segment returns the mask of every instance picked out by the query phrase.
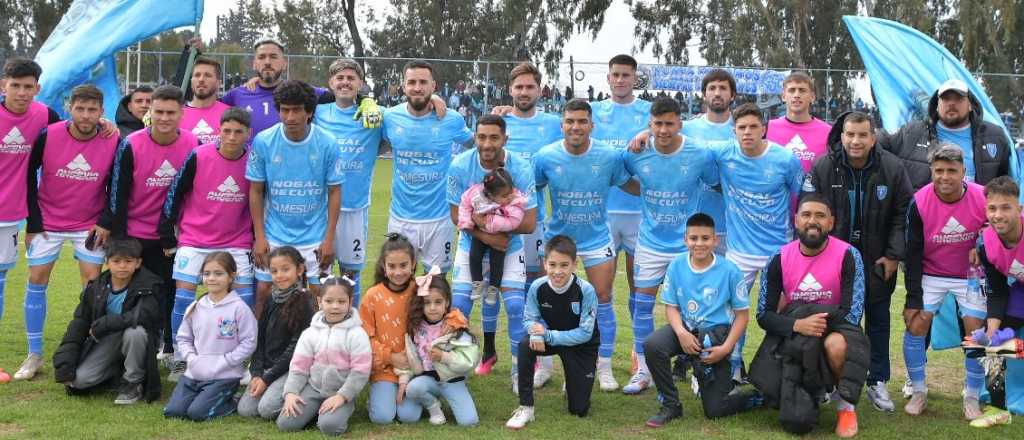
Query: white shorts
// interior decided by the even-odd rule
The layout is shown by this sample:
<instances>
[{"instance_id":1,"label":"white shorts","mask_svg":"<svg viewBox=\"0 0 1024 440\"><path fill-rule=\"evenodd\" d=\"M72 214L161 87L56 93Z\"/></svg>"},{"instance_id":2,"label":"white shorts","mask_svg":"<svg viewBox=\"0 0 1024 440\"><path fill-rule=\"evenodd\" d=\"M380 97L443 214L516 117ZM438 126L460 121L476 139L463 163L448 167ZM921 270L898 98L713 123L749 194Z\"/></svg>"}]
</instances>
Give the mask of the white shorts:
<instances>
[{"instance_id":1,"label":"white shorts","mask_svg":"<svg viewBox=\"0 0 1024 440\"><path fill-rule=\"evenodd\" d=\"M305 260L306 270L306 276L309 284L314 285L320 285L320 270L319 265L320 263L317 254L320 244L316 244L303 246L294 246L300 253ZM271 282L272 278L269 272L269 267L265 269L257 267L255 267L255 277L257 281L266 282ZM284 245L271 242L269 244L271 251Z\"/></svg>"},{"instance_id":2,"label":"white shorts","mask_svg":"<svg viewBox=\"0 0 1024 440\"><path fill-rule=\"evenodd\" d=\"M543 258L544 236L545 228L542 222L538 222L536 227L533 233L519 235L523 242L523 247L525 260L526 272L531 273L539 272L543 264Z\"/></svg>"},{"instance_id":3,"label":"white shorts","mask_svg":"<svg viewBox=\"0 0 1024 440\"><path fill-rule=\"evenodd\" d=\"M608 224L612 239L614 249L617 251L624 251L628 254L633 255L637 246L639 229L642 219L642 214L638 213L608 213Z\"/></svg>"},{"instance_id":4,"label":"white shorts","mask_svg":"<svg viewBox=\"0 0 1024 440\"><path fill-rule=\"evenodd\" d=\"M173 279L194 284L200 284L201 278L202 265L208 254L217 251L225 251L231 254L237 266L236 284L249 285L253 283L253 267L251 250L239 248L215 249L209 249L184 246L177 249L174 260Z\"/></svg>"},{"instance_id":5,"label":"white shorts","mask_svg":"<svg viewBox=\"0 0 1024 440\"><path fill-rule=\"evenodd\" d=\"M732 262L740 269L743 274L743 281L748 292L752 287L758 272L764 270L772 258L771 256L755 256L738 253L739 252L728 251L725 256L728 260Z\"/></svg>"},{"instance_id":6,"label":"white shorts","mask_svg":"<svg viewBox=\"0 0 1024 440\"><path fill-rule=\"evenodd\" d=\"M20 228L18 224L0 227L0 271L5 271L10 269L14 266L17 259L17 241Z\"/></svg>"},{"instance_id":7,"label":"white shorts","mask_svg":"<svg viewBox=\"0 0 1024 440\"><path fill-rule=\"evenodd\" d=\"M439 266L443 272L447 272L451 267L455 228L449 218L445 218L426 222L414 222L390 217L388 223L388 233L400 233L406 236L413 246L420 262L426 272L433 265Z\"/></svg>"},{"instance_id":8,"label":"white shorts","mask_svg":"<svg viewBox=\"0 0 1024 440\"><path fill-rule=\"evenodd\" d=\"M636 250L634 264L634 286L638 288L648 288L657 287L662 284L667 272L667 269L671 262L678 258L680 254L662 253L655 252L648 249L641 244Z\"/></svg>"},{"instance_id":9,"label":"white shorts","mask_svg":"<svg viewBox=\"0 0 1024 440\"><path fill-rule=\"evenodd\" d=\"M26 256L29 266L34 266L50 264L57 260L66 241L70 241L74 250L74 257L81 262L103 265L105 253L100 247L94 250L87 249L85 245L89 231L81 231L79 232L48 232L35 235L26 252Z\"/></svg>"},{"instance_id":10,"label":"white shorts","mask_svg":"<svg viewBox=\"0 0 1024 440\"><path fill-rule=\"evenodd\" d=\"M519 251L506 253L504 260L504 270L501 285L502 288L516 289L525 289L526 273L524 258L524 250L520 249ZM460 249L456 253L452 278L454 284L464 283L468 284L472 282L469 261L469 251ZM489 257L484 257L482 264L482 271L485 280L489 278L490 269Z\"/></svg>"},{"instance_id":11,"label":"white shorts","mask_svg":"<svg viewBox=\"0 0 1024 440\"><path fill-rule=\"evenodd\" d=\"M342 270L361 270L365 266L368 229L368 217L369 207L359 210L341 211L337 225L334 244L336 257Z\"/></svg>"},{"instance_id":12,"label":"white shorts","mask_svg":"<svg viewBox=\"0 0 1024 440\"><path fill-rule=\"evenodd\" d=\"M577 258L582 259L585 268L589 268L615 259L617 254L610 240L608 242L595 250L587 251L577 250ZM543 259L543 249L541 249L541 256Z\"/></svg>"},{"instance_id":13,"label":"white shorts","mask_svg":"<svg viewBox=\"0 0 1024 440\"><path fill-rule=\"evenodd\" d=\"M980 319L985 319L987 314L987 305L984 298L971 298L967 293L967 279L961 279L923 275L921 282L923 297L924 310L935 314L940 309L947 294L953 294L959 307L961 317L969 316Z\"/></svg>"}]
</instances>

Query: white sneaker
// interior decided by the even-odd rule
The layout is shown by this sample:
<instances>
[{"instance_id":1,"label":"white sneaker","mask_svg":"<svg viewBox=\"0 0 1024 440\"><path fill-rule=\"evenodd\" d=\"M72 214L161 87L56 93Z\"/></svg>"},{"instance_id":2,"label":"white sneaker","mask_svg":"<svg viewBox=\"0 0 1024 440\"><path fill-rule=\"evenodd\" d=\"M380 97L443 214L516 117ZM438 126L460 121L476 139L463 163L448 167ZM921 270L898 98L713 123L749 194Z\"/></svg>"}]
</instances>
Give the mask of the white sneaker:
<instances>
[{"instance_id":1,"label":"white sneaker","mask_svg":"<svg viewBox=\"0 0 1024 440\"><path fill-rule=\"evenodd\" d=\"M507 428L516 430L524 428L528 423L534 421L534 407L530 406L519 406L514 412L511 418L505 423Z\"/></svg>"},{"instance_id":2,"label":"white sneaker","mask_svg":"<svg viewBox=\"0 0 1024 440\"><path fill-rule=\"evenodd\" d=\"M481 298L484 292L486 287L482 281L472 281L472 288L470 296L471 301L475 301Z\"/></svg>"},{"instance_id":3,"label":"white sneaker","mask_svg":"<svg viewBox=\"0 0 1024 440\"><path fill-rule=\"evenodd\" d=\"M614 377L611 367L597 368L597 377L599 384L601 390L607 392L616 391L619 389L619 385Z\"/></svg>"},{"instance_id":4,"label":"white sneaker","mask_svg":"<svg viewBox=\"0 0 1024 440\"><path fill-rule=\"evenodd\" d=\"M880 411L889 412L893 412L895 408L895 405L891 398L884 382L879 381L874 384L867 387L867 397L874 407Z\"/></svg>"},{"instance_id":5,"label":"white sneaker","mask_svg":"<svg viewBox=\"0 0 1024 440\"><path fill-rule=\"evenodd\" d=\"M435 402L433 406L426 408L429 414L429 423L433 425L442 425L446 423L446 418L440 403L439 401Z\"/></svg>"},{"instance_id":6,"label":"white sneaker","mask_svg":"<svg viewBox=\"0 0 1024 440\"><path fill-rule=\"evenodd\" d=\"M534 376L534 389L539 389L543 387L552 377L552 373L551 369L545 367L541 364L535 371Z\"/></svg>"},{"instance_id":7,"label":"white sneaker","mask_svg":"<svg viewBox=\"0 0 1024 440\"><path fill-rule=\"evenodd\" d=\"M981 410L979 399L971 397L965 397L963 400L963 406L964 416L966 420L971 421L980 418L983 414Z\"/></svg>"},{"instance_id":8,"label":"white sneaker","mask_svg":"<svg viewBox=\"0 0 1024 440\"><path fill-rule=\"evenodd\" d=\"M913 388L912 383L908 375L901 390L903 395L904 399L910 399L914 392Z\"/></svg>"},{"instance_id":9,"label":"white sneaker","mask_svg":"<svg viewBox=\"0 0 1024 440\"><path fill-rule=\"evenodd\" d=\"M35 377L43 365L43 359L40 354L29 353L13 377L14 380L29 380Z\"/></svg>"},{"instance_id":10,"label":"white sneaker","mask_svg":"<svg viewBox=\"0 0 1024 440\"><path fill-rule=\"evenodd\" d=\"M187 363L184 361L175 361L169 368L169 372L167 377L167 381L177 383L187 370Z\"/></svg>"},{"instance_id":11,"label":"white sneaker","mask_svg":"<svg viewBox=\"0 0 1024 440\"><path fill-rule=\"evenodd\" d=\"M166 361L174 356L174 352L165 352L161 351L157 353L156 358L158 361L162 361L166 362Z\"/></svg>"},{"instance_id":12,"label":"white sneaker","mask_svg":"<svg viewBox=\"0 0 1024 440\"><path fill-rule=\"evenodd\" d=\"M622 393L629 395L638 394L650 387L650 376L644 371L640 370L630 378L629 382L622 389Z\"/></svg>"},{"instance_id":13,"label":"white sneaker","mask_svg":"<svg viewBox=\"0 0 1024 440\"><path fill-rule=\"evenodd\" d=\"M484 293L484 303L488 305L493 305L497 303L500 292L499 288L495 286L487 286Z\"/></svg>"},{"instance_id":14,"label":"white sneaker","mask_svg":"<svg viewBox=\"0 0 1024 440\"><path fill-rule=\"evenodd\" d=\"M920 415L924 411L927 406L927 391L912 393L911 399L905 406L905 412L910 415L915 416Z\"/></svg>"}]
</instances>

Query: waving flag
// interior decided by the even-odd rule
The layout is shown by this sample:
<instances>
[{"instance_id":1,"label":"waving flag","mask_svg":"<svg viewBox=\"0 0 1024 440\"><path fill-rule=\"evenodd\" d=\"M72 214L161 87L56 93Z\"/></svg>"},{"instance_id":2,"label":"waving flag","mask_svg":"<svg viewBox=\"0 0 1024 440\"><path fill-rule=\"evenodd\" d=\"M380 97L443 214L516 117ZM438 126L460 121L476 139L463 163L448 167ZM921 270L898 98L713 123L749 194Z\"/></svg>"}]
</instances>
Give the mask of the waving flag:
<instances>
[{"instance_id":1,"label":"waving flag","mask_svg":"<svg viewBox=\"0 0 1024 440\"><path fill-rule=\"evenodd\" d=\"M988 96L961 62L944 47L928 36L912 28L893 21L870 17L844 16L843 19L858 49L868 75L884 129L894 131L918 115L926 117L928 100L940 84L949 79L958 79L964 82L982 106L984 119L1002 128L1012 147L1013 139ZM1021 168L1016 149L1011 148L1011 174L1020 184Z\"/></svg>"},{"instance_id":2,"label":"waving flag","mask_svg":"<svg viewBox=\"0 0 1024 440\"><path fill-rule=\"evenodd\" d=\"M105 95L105 107L108 117L112 120L120 96L117 85L114 57L117 51L169 29L195 24L202 19L203 0L75 0L39 51L35 59L42 66L41 90L37 98L59 112L64 112L64 100L74 86L88 82L100 87Z\"/></svg>"}]
</instances>

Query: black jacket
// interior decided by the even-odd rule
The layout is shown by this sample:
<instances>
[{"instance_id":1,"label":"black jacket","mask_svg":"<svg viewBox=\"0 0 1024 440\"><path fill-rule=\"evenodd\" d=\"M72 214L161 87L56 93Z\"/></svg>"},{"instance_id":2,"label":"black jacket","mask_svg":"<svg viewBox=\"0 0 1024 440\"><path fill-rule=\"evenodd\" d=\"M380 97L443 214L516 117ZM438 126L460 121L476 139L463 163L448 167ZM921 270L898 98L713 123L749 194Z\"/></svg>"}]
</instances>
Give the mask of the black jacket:
<instances>
[{"instance_id":1,"label":"black jacket","mask_svg":"<svg viewBox=\"0 0 1024 440\"><path fill-rule=\"evenodd\" d=\"M914 193L903 161L890 152L877 148L872 148L868 164L858 171L849 165L841 141L843 123L849 113L844 113L836 121L828 137L830 152L817 160L806 178L802 192L816 192L829 200L832 206L835 222L831 235L853 244L861 251L865 268L867 301L889 297L894 290L896 277L886 281L874 271L874 262L882 257L901 261L905 255L905 229L906 211ZM854 223L859 224L860 237L854 237Z\"/></svg>"},{"instance_id":2,"label":"black jacket","mask_svg":"<svg viewBox=\"0 0 1024 440\"><path fill-rule=\"evenodd\" d=\"M146 372L143 385L146 401L151 402L159 398L161 390L160 379L156 356L164 314L160 305L160 286L163 282L156 275L141 266L127 286L127 293L123 305L123 313L119 315L106 315L106 300L111 291L110 284L110 271L104 271L97 279L90 281L81 293L80 301L68 326L61 343L53 357L55 382L62 383L74 380L79 365L101 337L136 326L144 326L148 337L146 356Z\"/></svg>"},{"instance_id":3,"label":"black jacket","mask_svg":"<svg viewBox=\"0 0 1024 440\"><path fill-rule=\"evenodd\" d=\"M902 127L894 134L890 135L883 133L879 138L879 145L891 152L905 161L911 184L916 191L931 182L931 174L928 162L928 152L938 147L936 124L939 119L937 110L938 98L937 93L931 96L928 106L928 121L913 120ZM981 185L996 177L1009 174L1009 162L1011 146L1003 130L996 125L983 120L983 109L974 95L969 92L968 97L973 108L969 115L973 147L973 155L976 173L975 182ZM992 151L988 148L990 144L995 147Z\"/></svg>"},{"instance_id":4,"label":"black jacket","mask_svg":"<svg viewBox=\"0 0 1024 440\"><path fill-rule=\"evenodd\" d=\"M268 386L282 376L288 373L291 360L297 343L302 331L308 327L315 312L312 297L307 291L299 291L292 294L299 295L299 315L292 318L299 320L293 332L289 327L288 323L282 315L282 305L274 302L272 298L268 297L259 320L257 342L257 347L251 358L249 370L253 377L260 377Z\"/></svg>"},{"instance_id":5,"label":"black jacket","mask_svg":"<svg viewBox=\"0 0 1024 440\"><path fill-rule=\"evenodd\" d=\"M116 112L115 119L117 125L120 131L121 138L125 138L128 135L134 132L145 128L143 121L132 114L128 109L128 105L131 99L132 94L128 94L121 99Z\"/></svg>"}]
</instances>

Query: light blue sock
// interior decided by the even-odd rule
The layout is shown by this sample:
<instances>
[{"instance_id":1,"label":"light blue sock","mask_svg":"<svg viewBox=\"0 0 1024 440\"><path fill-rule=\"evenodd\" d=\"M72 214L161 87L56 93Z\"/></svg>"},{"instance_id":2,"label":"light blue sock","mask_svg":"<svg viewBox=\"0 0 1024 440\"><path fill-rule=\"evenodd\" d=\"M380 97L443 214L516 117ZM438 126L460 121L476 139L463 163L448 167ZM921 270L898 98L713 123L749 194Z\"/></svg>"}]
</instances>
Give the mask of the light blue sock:
<instances>
[{"instance_id":1,"label":"light blue sock","mask_svg":"<svg viewBox=\"0 0 1024 440\"><path fill-rule=\"evenodd\" d=\"M176 288L171 320L172 341L174 341L176 346L176 336L184 318L184 316L189 306L195 299L195 291L182 288Z\"/></svg>"},{"instance_id":2,"label":"light blue sock","mask_svg":"<svg viewBox=\"0 0 1024 440\"><path fill-rule=\"evenodd\" d=\"M909 331L905 331L903 341L903 350L906 368L912 385L915 392L922 392L926 390L926 371L927 357L925 349L925 336L914 336Z\"/></svg>"},{"instance_id":3,"label":"light blue sock","mask_svg":"<svg viewBox=\"0 0 1024 440\"><path fill-rule=\"evenodd\" d=\"M501 301L496 301L494 304L490 305L482 301L482 306L481 310L482 318L481 326L484 333L494 333L497 331L498 321L501 305ZM522 306L520 306L519 319L519 326L521 326L522 312ZM511 316L509 319L511 328Z\"/></svg>"},{"instance_id":4,"label":"light blue sock","mask_svg":"<svg viewBox=\"0 0 1024 440\"><path fill-rule=\"evenodd\" d=\"M739 338L733 351L730 355L730 360L731 370L735 378L743 368L743 349L745 344L746 334L744 333Z\"/></svg>"},{"instance_id":5,"label":"light blue sock","mask_svg":"<svg viewBox=\"0 0 1024 440\"><path fill-rule=\"evenodd\" d=\"M985 373L984 369L981 365L978 358L969 358L965 357L964 364L966 372L965 389L965 393L966 397L970 397L978 400L983 386L985 386Z\"/></svg>"},{"instance_id":6,"label":"light blue sock","mask_svg":"<svg viewBox=\"0 0 1024 440\"><path fill-rule=\"evenodd\" d=\"M628 300L628 309L631 319L635 324L636 316L637 299L636 297L638 294L634 291L630 292Z\"/></svg>"},{"instance_id":7,"label":"light blue sock","mask_svg":"<svg viewBox=\"0 0 1024 440\"><path fill-rule=\"evenodd\" d=\"M597 309L597 325L599 330L600 344L598 354L599 358L611 358L614 353L617 323L613 306L611 302L599 303Z\"/></svg>"},{"instance_id":8,"label":"light blue sock","mask_svg":"<svg viewBox=\"0 0 1024 440\"><path fill-rule=\"evenodd\" d=\"M0 271L0 322L2 322L3 315L4 309L4 293L6 281L6 271Z\"/></svg>"},{"instance_id":9,"label":"light blue sock","mask_svg":"<svg viewBox=\"0 0 1024 440\"><path fill-rule=\"evenodd\" d=\"M244 284L239 286L236 290L239 296L250 308L250 309L254 309L255 301L255 290L253 284Z\"/></svg>"},{"instance_id":10,"label":"light blue sock","mask_svg":"<svg viewBox=\"0 0 1024 440\"><path fill-rule=\"evenodd\" d=\"M508 331L510 342L510 350L513 358L519 357L517 355L519 342L525 337L526 330L523 326L523 318L525 303L525 292L522 290L516 289L502 292L502 297L506 311L508 323ZM495 323L497 320L497 313L498 307L495 307ZM483 310L487 310L488 306L485 305Z\"/></svg>"},{"instance_id":11,"label":"light blue sock","mask_svg":"<svg viewBox=\"0 0 1024 440\"><path fill-rule=\"evenodd\" d=\"M633 319L634 343L634 351L638 354L644 354L644 343L648 337L654 330L654 319L653 312L655 304L655 297L647 294L637 292L630 297L635 299L635 309Z\"/></svg>"},{"instance_id":12,"label":"light blue sock","mask_svg":"<svg viewBox=\"0 0 1024 440\"><path fill-rule=\"evenodd\" d=\"M470 297L471 291L471 286L467 283L455 283L452 289L452 306L460 310L467 320L471 319L471 315L473 307L473 302Z\"/></svg>"},{"instance_id":13,"label":"light blue sock","mask_svg":"<svg viewBox=\"0 0 1024 440\"><path fill-rule=\"evenodd\" d=\"M351 278L354 284L353 286L353 290L352 307L357 309L360 301L361 295L361 272L356 271Z\"/></svg>"},{"instance_id":14,"label":"light blue sock","mask_svg":"<svg viewBox=\"0 0 1024 440\"><path fill-rule=\"evenodd\" d=\"M40 284L27 283L24 304L25 326L29 353L43 355L43 335L45 324L47 301L46 296L47 284Z\"/></svg>"}]
</instances>

